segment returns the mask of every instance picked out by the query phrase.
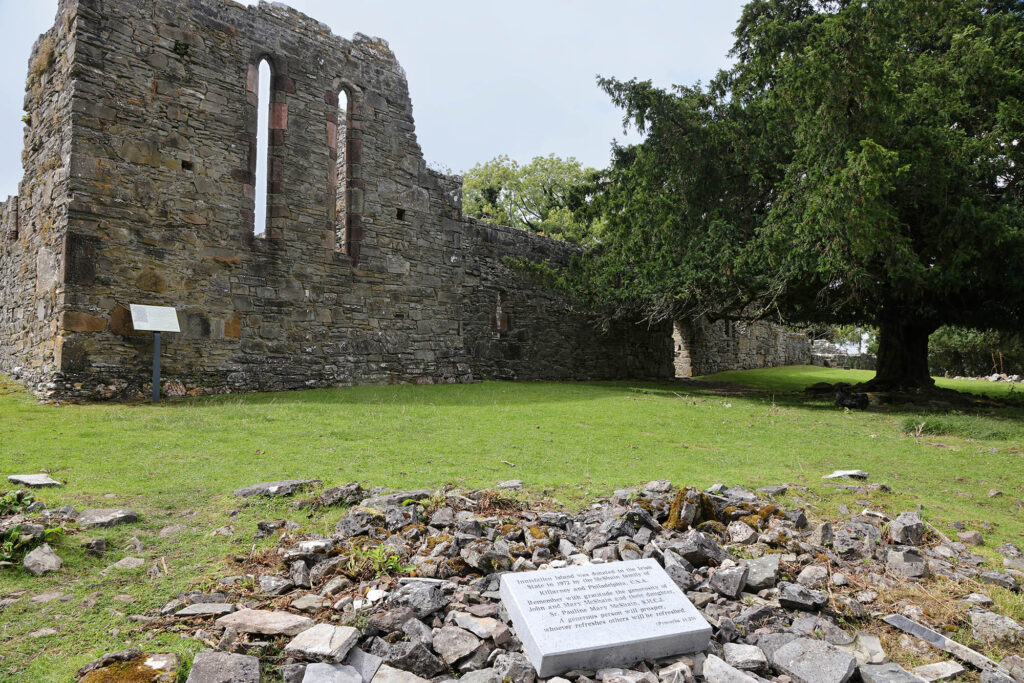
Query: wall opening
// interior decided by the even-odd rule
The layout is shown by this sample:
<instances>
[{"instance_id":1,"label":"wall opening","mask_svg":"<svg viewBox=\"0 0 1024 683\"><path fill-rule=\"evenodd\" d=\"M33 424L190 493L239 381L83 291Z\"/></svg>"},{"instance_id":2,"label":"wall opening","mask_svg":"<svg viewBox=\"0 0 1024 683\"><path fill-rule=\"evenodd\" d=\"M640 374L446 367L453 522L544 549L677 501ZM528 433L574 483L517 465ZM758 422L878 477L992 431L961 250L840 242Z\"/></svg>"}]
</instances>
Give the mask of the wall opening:
<instances>
[{"instance_id":1,"label":"wall opening","mask_svg":"<svg viewBox=\"0 0 1024 683\"><path fill-rule=\"evenodd\" d=\"M254 205L254 236L265 237L267 232L268 179L268 165L272 70L268 59L261 59L258 68L256 157L254 187L255 200Z\"/></svg>"},{"instance_id":2,"label":"wall opening","mask_svg":"<svg viewBox=\"0 0 1024 683\"><path fill-rule=\"evenodd\" d=\"M349 173L347 147L349 124L349 97L345 90L341 89L338 93L338 107L336 111L336 119L335 136L331 150L334 154L333 163L331 169L334 194L333 214L331 218L335 227L335 242L337 250L348 254L349 246L348 211L348 187Z\"/></svg>"}]
</instances>

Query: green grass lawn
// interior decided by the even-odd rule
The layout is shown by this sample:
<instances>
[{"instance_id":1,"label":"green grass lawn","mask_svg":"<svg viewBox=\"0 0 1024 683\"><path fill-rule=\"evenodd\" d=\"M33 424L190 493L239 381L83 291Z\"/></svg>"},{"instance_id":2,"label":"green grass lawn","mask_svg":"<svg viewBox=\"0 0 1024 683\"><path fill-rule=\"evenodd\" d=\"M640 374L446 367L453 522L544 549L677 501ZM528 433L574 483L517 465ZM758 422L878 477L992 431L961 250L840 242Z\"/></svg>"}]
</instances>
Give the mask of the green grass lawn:
<instances>
[{"instance_id":1,"label":"green grass lawn","mask_svg":"<svg viewBox=\"0 0 1024 683\"><path fill-rule=\"evenodd\" d=\"M66 536L55 547L66 563L57 574L34 579L19 567L0 569L0 597L22 589L30 592L0 616L0 680L65 681L76 668L98 655L132 645L190 655L202 646L172 633L156 634L128 619L167 602L177 592L238 571L229 556L251 552L256 521L278 517L296 519L308 530L329 530L342 514L339 509L309 520L283 502L243 505L230 491L252 483L285 478L320 478L328 486L349 481L398 488L437 486L487 487L506 479L521 479L532 495L553 496L570 505L656 478L703 487L719 482L750 487L786 483L809 487L790 491L786 506L806 506L814 516L834 516L839 504L897 512L921 506L924 518L950 534L953 520L983 531L988 546L1024 541L1024 477L1024 407L993 407L980 414L940 414L883 407L860 413L838 410L827 400L806 398L798 390L818 381L861 381L871 373L801 367L727 373L712 378L753 387L750 391L725 391L700 382L514 383L432 386L379 386L168 401L160 405L43 406L9 382L0 386L0 475L46 470L68 484L38 494L49 506L130 507L141 513L139 524ZM820 477L838 468L861 468L894 493L854 494L826 485ZM149 579L143 569L100 577L99 571L127 554L166 561L170 574ZM106 537L111 550L102 558L87 556L79 547L86 538ZM48 590L62 590L69 599L30 606L27 597ZM1007 392L1009 384L956 383L959 390ZM163 526L177 523L189 526L181 535L164 539L156 535ZM121 550L132 535L143 541L142 553ZM232 523L234 537L210 536L212 530ZM33 638L28 633L51 625L59 634ZM94 607L82 606L90 594L98 594Z\"/></svg>"}]
</instances>

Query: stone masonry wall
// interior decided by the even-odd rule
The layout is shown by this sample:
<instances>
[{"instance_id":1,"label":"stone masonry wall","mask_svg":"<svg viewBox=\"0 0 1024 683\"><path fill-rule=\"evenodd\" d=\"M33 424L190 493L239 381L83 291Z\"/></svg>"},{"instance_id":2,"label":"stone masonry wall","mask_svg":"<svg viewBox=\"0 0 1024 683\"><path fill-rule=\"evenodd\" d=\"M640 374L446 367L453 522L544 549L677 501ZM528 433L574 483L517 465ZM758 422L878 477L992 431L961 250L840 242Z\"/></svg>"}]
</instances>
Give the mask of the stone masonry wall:
<instances>
[{"instance_id":1,"label":"stone masonry wall","mask_svg":"<svg viewBox=\"0 0 1024 683\"><path fill-rule=\"evenodd\" d=\"M0 250L0 283L5 287L0 332L0 369L29 366L25 376L55 397L139 396L148 381L152 335L133 331L127 307L130 303L176 306L183 332L164 336L163 373L177 393L268 390L374 382L454 382L490 378L614 378L671 376L671 341L667 327L622 326L602 333L560 295L522 275L509 264L520 257L565 262L574 248L520 231L462 219L460 179L427 170L416 137L405 74L385 42L358 34L350 40L336 36L324 25L278 3L247 7L223 0L63 0L54 33L65 44L43 87L45 122L33 123L28 138L44 125L57 128L49 142L56 167L28 156L22 194L31 197L32 225L53 225L32 243L19 235L20 251ZM267 234L254 236L258 104L270 108ZM258 103L258 65L265 58L272 68L271 102ZM57 272L46 308L28 263L37 261L35 273ZM49 196L24 186L47 173ZM338 120L339 91L347 95L347 120ZM338 182L344 183L344 206L337 211Z\"/></svg>"},{"instance_id":2,"label":"stone masonry wall","mask_svg":"<svg viewBox=\"0 0 1024 683\"><path fill-rule=\"evenodd\" d=\"M24 174L18 194L0 203L0 368L29 382L44 384L50 380L61 362L59 327L63 310L64 287L62 277L69 191L71 131L71 106L75 86L70 78L71 65L75 59L74 20L68 6L62 2L53 28L41 35L34 45L30 56L24 101L24 149L22 155Z\"/></svg>"},{"instance_id":3,"label":"stone masonry wall","mask_svg":"<svg viewBox=\"0 0 1024 683\"><path fill-rule=\"evenodd\" d=\"M751 323L721 320L712 323L704 319L693 322L676 322L673 328L673 338L675 353L675 374L679 377L699 376L730 370L750 369L810 363L810 341L805 334L789 332L779 325L763 321Z\"/></svg>"}]
</instances>

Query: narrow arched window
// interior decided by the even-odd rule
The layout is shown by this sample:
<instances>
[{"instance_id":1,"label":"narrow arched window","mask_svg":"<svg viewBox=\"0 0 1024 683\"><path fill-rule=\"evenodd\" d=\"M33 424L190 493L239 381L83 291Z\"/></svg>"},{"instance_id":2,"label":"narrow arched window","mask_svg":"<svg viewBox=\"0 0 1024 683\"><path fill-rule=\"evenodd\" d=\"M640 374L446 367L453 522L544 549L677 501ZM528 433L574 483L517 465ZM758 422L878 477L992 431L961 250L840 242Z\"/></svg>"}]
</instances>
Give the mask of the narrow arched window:
<instances>
[{"instance_id":1,"label":"narrow arched window","mask_svg":"<svg viewBox=\"0 0 1024 683\"><path fill-rule=\"evenodd\" d=\"M348 181L349 177L348 164L347 144L349 123L349 97L343 88L338 94L338 108L336 114L336 131L332 146L335 153L335 158L332 166L334 195L333 212L332 220L335 226L336 245L339 251L347 253L349 236L348 225Z\"/></svg>"},{"instance_id":2,"label":"narrow arched window","mask_svg":"<svg viewBox=\"0 0 1024 683\"><path fill-rule=\"evenodd\" d=\"M259 62L258 73L257 110L256 159L254 189L255 196L254 213L254 236L265 237L267 232L268 179L268 166L272 71L268 60L264 59Z\"/></svg>"}]
</instances>

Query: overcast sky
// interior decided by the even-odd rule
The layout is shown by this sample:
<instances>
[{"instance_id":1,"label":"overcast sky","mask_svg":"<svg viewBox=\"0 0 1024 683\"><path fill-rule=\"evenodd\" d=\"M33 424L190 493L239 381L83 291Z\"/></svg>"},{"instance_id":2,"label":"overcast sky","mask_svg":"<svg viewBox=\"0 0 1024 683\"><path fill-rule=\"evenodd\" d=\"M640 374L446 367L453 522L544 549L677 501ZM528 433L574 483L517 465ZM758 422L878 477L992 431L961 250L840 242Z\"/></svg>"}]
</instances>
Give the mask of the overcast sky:
<instances>
[{"instance_id":1,"label":"overcast sky","mask_svg":"<svg viewBox=\"0 0 1024 683\"><path fill-rule=\"evenodd\" d=\"M522 0L512 3L465 0L426 2L422 0L290 0L288 4L332 27L336 34L347 37L358 31L386 39L408 75L418 137L429 164L458 173L502 153L524 162L538 155L574 156L588 166L606 167L612 138L622 139L621 114L595 84L595 75L649 79L662 86L707 81L724 65L743 2L739 0L637 0L631 7L619 0ZM53 23L57 0L0 0L0 57L6 66L0 75L0 198L15 193L21 176L22 106L28 58L34 40Z\"/></svg>"}]
</instances>

